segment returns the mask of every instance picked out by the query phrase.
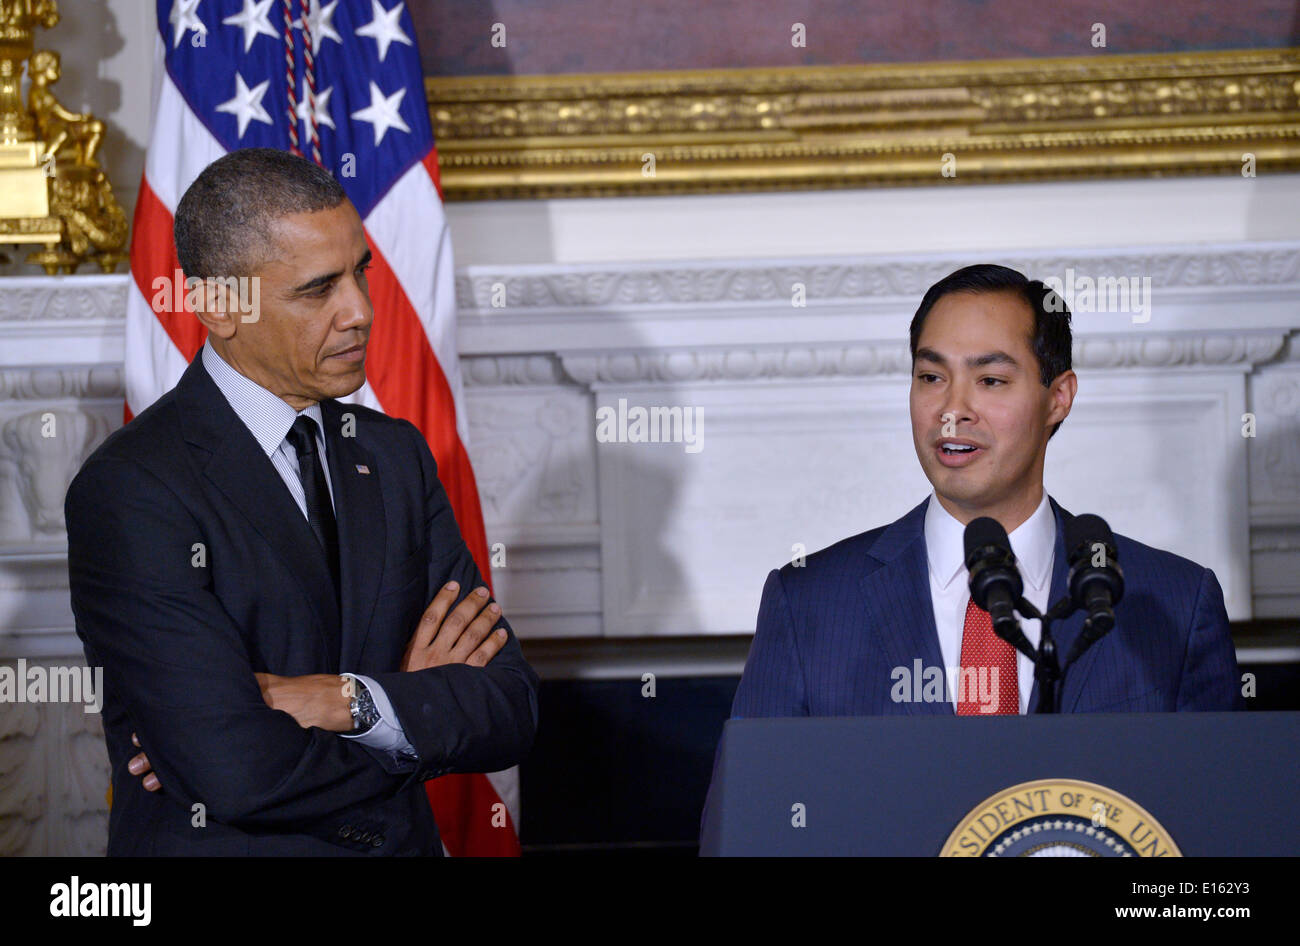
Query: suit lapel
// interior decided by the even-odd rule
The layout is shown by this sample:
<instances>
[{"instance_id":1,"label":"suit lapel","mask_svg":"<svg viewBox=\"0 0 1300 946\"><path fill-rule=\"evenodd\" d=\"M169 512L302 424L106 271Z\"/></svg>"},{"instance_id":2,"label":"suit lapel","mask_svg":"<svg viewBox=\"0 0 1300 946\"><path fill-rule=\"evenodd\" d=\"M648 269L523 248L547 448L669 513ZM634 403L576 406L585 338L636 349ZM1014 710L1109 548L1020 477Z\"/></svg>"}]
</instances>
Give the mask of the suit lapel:
<instances>
[{"instance_id":1,"label":"suit lapel","mask_svg":"<svg viewBox=\"0 0 1300 946\"><path fill-rule=\"evenodd\" d=\"M371 454L363 448L355 436L343 436L342 417L347 405L331 400L321 402L338 525L342 590L342 667L357 667L368 631L379 589L386 538L385 512L379 482L379 471Z\"/></svg>"},{"instance_id":2,"label":"suit lapel","mask_svg":"<svg viewBox=\"0 0 1300 946\"><path fill-rule=\"evenodd\" d=\"M943 667L928 579L928 564L923 526L928 499L885 529L868 553L882 564L863 579L865 602L865 626L883 652L887 667L904 667L911 671L917 658L921 659L923 668ZM951 703L945 700L940 702L910 701L904 703L910 713L921 715L952 715Z\"/></svg>"},{"instance_id":3,"label":"suit lapel","mask_svg":"<svg viewBox=\"0 0 1300 946\"><path fill-rule=\"evenodd\" d=\"M323 639L324 651L332 665L338 659L340 634L339 616L334 607L333 582L326 559L304 516L294 502L274 466L202 366L201 358L195 357L175 389L181 413L182 432L187 442L209 453L202 472L269 545L297 579L318 620L316 626Z\"/></svg>"}]
</instances>

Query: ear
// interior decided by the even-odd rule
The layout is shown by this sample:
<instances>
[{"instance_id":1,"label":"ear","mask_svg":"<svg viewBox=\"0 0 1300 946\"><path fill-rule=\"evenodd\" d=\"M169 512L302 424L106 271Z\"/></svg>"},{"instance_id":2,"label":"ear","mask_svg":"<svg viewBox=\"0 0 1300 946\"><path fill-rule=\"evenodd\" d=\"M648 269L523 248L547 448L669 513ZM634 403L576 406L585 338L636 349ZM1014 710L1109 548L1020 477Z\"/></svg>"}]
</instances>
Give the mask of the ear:
<instances>
[{"instance_id":1,"label":"ear","mask_svg":"<svg viewBox=\"0 0 1300 946\"><path fill-rule=\"evenodd\" d=\"M1050 408L1046 426L1050 428L1064 420L1070 412L1072 404L1077 392L1077 376L1073 370L1068 370L1059 374L1049 387Z\"/></svg>"},{"instance_id":2,"label":"ear","mask_svg":"<svg viewBox=\"0 0 1300 946\"><path fill-rule=\"evenodd\" d=\"M201 280L196 277L188 277L186 281L186 304L211 334L222 339L229 339L236 334L239 310L238 300L232 297L231 289L226 280L218 279Z\"/></svg>"}]
</instances>

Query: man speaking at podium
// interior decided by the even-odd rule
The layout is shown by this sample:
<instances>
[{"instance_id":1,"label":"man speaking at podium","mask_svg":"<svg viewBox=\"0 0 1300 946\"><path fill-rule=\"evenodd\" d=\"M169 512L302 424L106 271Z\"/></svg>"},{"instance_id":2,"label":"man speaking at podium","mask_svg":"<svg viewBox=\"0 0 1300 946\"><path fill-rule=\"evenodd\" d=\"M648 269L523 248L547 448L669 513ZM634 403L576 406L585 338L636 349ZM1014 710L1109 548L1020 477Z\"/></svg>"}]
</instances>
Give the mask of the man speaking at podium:
<instances>
[{"instance_id":1,"label":"man speaking at podium","mask_svg":"<svg viewBox=\"0 0 1300 946\"><path fill-rule=\"evenodd\" d=\"M966 524L983 516L996 520L1008 532L1027 600L1042 612L1065 595L1068 564L1064 538L1074 518L1045 493L1042 474L1048 441L1070 412L1078 381L1071 367L1070 314L1063 301L1042 283L1005 267L979 264L956 271L928 289L910 325L912 376L909 402L914 447L934 494L892 524L852 537L771 573L764 588L756 632L732 709L732 717L901 714L1018 714L1039 704L1033 661L994 633L990 615L971 600L963 541ZM1069 667L1057 698L1060 712L1143 712L1241 709L1238 670L1220 585L1211 570L1117 534L1113 540L1126 587L1114 610L1115 626ZM1077 613L1051 627L1059 652L1067 653L1082 630L1085 614ZM1030 645L1039 646L1040 621L1020 621ZM945 682L923 689L918 674Z\"/></svg>"},{"instance_id":2,"label":"man speaking at podium","mask_svg":"<svg viewBox=\"0 0 1300 946\"><path fill-rule=\"evenodd\" d=\"M179 260L189 278L212 282L194 304L208 339L174 388L98 448L73 481L66 500L72 605L89 664L105 668L104 729L112 768L109 855L441 855L442 847L422 782L448 772L492 772L517 764L531 747L537 722L537 680L470 558L424 437L411 423L336 400L361 388L373 316L366 275L371 256L360 216L329 171L285 152L258 148L230 152L201 172L176 206L175 235ZM256 311L246 315L229 294L252 281Z\"/></svg>"}]
</instances>

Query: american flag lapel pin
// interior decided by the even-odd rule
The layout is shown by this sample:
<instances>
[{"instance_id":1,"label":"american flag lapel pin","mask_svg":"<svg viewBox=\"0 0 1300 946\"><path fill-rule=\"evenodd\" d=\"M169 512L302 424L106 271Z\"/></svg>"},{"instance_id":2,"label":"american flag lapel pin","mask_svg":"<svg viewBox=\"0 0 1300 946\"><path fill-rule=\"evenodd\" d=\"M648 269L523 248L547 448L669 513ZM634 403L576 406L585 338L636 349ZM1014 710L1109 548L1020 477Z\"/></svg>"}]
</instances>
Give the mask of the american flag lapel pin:
<instances>
[{"instance_id":1,"label":"american flag lapel pin","mask_svg":"<svg viewBox=\"0 0 1300 946\"><path fill-rule=\"evenodd\" d=\"M356 471L361 474L370 475L370 470L368 466L361 464L356 464Z\"/></svg>"}]
</instances>

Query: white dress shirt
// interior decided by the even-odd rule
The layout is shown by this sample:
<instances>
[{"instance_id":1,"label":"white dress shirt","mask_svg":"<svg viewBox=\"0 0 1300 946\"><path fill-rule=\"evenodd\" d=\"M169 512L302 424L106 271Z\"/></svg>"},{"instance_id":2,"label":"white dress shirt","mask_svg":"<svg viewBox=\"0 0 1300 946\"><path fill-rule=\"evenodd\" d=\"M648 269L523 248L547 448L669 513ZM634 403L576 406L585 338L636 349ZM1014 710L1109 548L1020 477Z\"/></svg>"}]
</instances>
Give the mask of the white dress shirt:
<instances>
[{"instance_id":1,"label":"white dress shirt","mask_svg":"<svg viewBox=\"0 0 1300 946\"><path fill-rule=\"evenodd\" d=\"M205 341L200 354L204 368L269 458L305 518L308 514L296 450L287 440L287 435L298 416L306 416L314 420L317 446L332 503L335 507L323 428L323 416L318 402L298 413L286 401L245 376L228 364ZM415 759L416 755L385 692L377 682L364 675L345 673L341 676L354 677L366 686L381 717L374 726L362 733L339 733L345 738L353 738L370 747L387 751L400 760Z\"/></svg>"},{"instance_id":2,"label":"white dress shirt","mask_svg":"<svg viewBox=\"0 0 1300 946\"><path fill-rule=\"evenodd\" d=\"M956 709L961 649L965 615L969 600L969 574L964 561L964 526L944 508L933 493L926 509L924 527L930 588L941 653L953 703ZM1055 553L1056 523L1045 489L1035 513L1008 535L1024 585L1023 596L1041 612L1047 609ZM1017 651L1017 669L1020 713L1025 715L1034 681L1032 660ZM1025 635L1035 648L1039 644L1041 621L1022 618L1020 622Z\"/></svg>"}]
</instances>

